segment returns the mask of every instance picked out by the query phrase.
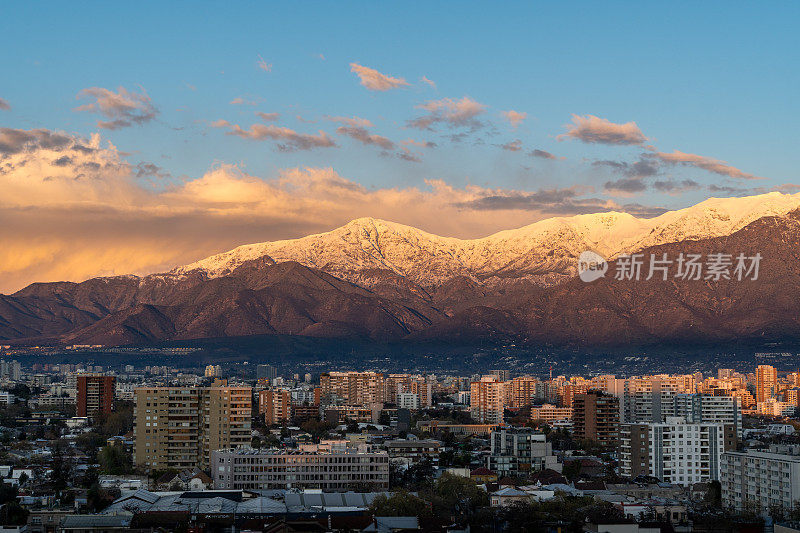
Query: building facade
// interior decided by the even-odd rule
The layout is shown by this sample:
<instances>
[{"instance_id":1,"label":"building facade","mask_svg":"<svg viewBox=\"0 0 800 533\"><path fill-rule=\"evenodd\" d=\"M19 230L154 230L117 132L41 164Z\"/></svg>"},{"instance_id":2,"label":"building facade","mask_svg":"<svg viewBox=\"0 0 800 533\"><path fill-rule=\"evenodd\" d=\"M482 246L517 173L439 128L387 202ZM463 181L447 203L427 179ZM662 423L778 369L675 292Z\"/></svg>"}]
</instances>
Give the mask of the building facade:
<instances>
[{"instance_id":1,"label":"building facade","mask_svg":"<svg viewBox=\"0 0 800 533\"><path fill-rule=\"evenodd\" d=\"M720 476L722 502L725 507L741 510L753 506L765 511L772 507L780 507L786 510L794 509L800 499L800 456L749 450L740 452L728 451L722 454Z\"/></svg>"},{"instance_id":2,"label":"building facade","mask_svg":"<svg viewBox=\"0 0 800 533\"><path fill-rule=\"evenodd\" d=\"M114 410L115 388L116 378L112 376L93 374L77 375L76 388L77 388L76 405L76 415L80 417L91 417L110 413Z\"/></svg>"},{"instance_id":3,"label":"building facade","mask_svg":"<svg viewBox=\"0 0 800 533\"><path fill-rule=\"evenodd\" d=\"M492 432L490 437L491 451L488 457L487 467L500 477L507 476L520 476L546 469L560 470L560 466L552 452L552 444L547 442L545 434L535 432L529 428L503 428Z\"/></svg>"},{"instance_id":4,"label":"building facade","mask_svg":"<svg viewBox=\"0 0 800 533\"><path fill-rule=\"evenodd\" d=\"M574 434L576 438L592 440L605 447L616 447L619 439L620 414L619 399L608 394L598 391L591 391L575 395L572 405Z\"/></svg>"},{"instance_id":5,"label":"building facade","mask_svg":"<svg viewBox=\"0 0 800 533\"><path fill-rule=\"evenodd\" d=\"M251 440L252 388L247 387L144 387L135 390L135 463L154 469L174 468L179 470L192 467L207 468L212 451L249 445Z\"/></svg>"},{"instance_id":6,"label":"building facade","mask_svg":"<svg viewBox=\"0 0 800 533\"><path fill-rule=\"evenodd\" d=\"M340 492L349 490L366 491L386 490L389 486L389 457L386 452L333 448L315 451L291 451L279 449L259 450L243 448L234 450L220 450L212 452L211 470L215 489L250 490L283 489L320 489L324 491Z\"/></svg>"},{"instance_id":7,"label":"building facade","mask_svg":"<svg viewBox=\"0 0 800 533\"><path fill-rule=\"evenodd\" d=\"M717 423L688 423L682 417L668 417L667 422L644 424L622 424L619 452L620 472L622 476L632 478L642 475L654 476L662 481L685 486L697 483L719 480L721 456L725 451L735 450L737 441L736 431L733 425Z\"/></svg>"}]
</instances>

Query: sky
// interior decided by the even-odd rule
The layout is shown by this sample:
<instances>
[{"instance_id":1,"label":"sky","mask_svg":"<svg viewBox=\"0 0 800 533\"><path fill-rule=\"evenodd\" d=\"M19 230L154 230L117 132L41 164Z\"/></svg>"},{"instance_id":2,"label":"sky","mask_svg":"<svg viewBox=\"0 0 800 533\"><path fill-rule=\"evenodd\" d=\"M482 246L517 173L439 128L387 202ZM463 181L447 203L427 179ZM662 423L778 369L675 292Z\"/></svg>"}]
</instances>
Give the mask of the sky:
<instances>
[{"instance_id":1,"label":"sky","mask_svg":"<svg viewBox=\"0 0 800 533\"><path fill-rule=\"evenodd\" d=\"M79 281L94 276L165 271L241 244L296 237L332 229L354 218L370 216L408 224L441 235L472 238L554 217L616 210L647 217L716 197L749 195L770 191L797 193L800 40L798 3L688 2L382 2L218 2L6 2L0 28L0 293L10 293L34 281Z\"/></svg>"}]
</instances>

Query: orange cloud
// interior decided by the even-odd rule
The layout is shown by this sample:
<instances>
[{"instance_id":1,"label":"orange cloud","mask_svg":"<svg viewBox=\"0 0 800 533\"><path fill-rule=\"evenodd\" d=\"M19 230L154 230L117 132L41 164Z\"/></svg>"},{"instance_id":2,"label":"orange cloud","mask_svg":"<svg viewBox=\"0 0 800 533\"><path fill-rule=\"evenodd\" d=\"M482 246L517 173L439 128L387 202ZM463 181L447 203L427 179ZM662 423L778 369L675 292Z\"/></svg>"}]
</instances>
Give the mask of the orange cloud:
<instances>
[{"instance_id":1,"label":"orange cloud","mask_svg":"<svg viewBox=\"0 0 800 533\"><path fill-rule=\"evenodd\" d=\"M686 153L676 150L671 153L656 152L652 155L667 164L689 166L699 168L720 175L738 179L753 180L763 178L744 172L737 168L732 166L725 162L709 157L693 154Z\"/></svg>"},{"instance_id":2,"label":"orange cloud","mask_svg":"<svg viewBox=\"0 0 800 533\"><path fill-rule=\"evenodd\" d=\"M397 78L385 75L374 69L360 65L356 63L350 63L350 69L359 77L361 85L372 91L386 91L404 86L410 86L404 78Z\"/></svg>"},{"instance_id":3,"label":"orange cloud","mask_svg":"<svg viewBox=\"0 0 800 533\"><path fill-rule=\"evenodd\" d=\"M512 110L502 111L501 113L504 118L510 123L512 127L516 129L527 117L527 112L520 112Z\"/></svg>"},{"instance_id":4,"label":"orange cloud","mask_svg":"<svg viewBox=\"0 0 800 533\"><path fill-rule=\"evenodd\" d=\"M608 120L591 115L581 116L572 114L572 124L566 126L567 132L558 136L559 140L566 138L574 138L589 143L620 145L640 145L648 140L634 121L622 124L614 123Z\"/></svg>"}]
</instances>

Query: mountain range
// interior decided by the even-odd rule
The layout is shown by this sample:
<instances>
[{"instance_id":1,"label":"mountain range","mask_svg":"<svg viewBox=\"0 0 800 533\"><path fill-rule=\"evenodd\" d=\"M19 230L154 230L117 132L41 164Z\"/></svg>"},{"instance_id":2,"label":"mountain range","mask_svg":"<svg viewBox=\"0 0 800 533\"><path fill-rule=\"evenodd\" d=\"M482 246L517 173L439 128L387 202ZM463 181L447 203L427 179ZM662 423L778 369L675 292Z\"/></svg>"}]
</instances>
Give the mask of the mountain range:
<instances>
[{"instance_id":1,"label":"mountain range","mask_svg":"<svg viewBox=\"0 0 800 533\"><path fill-rule=\"evenodd\" d=\"M553 218L478 239L459 239L434 235L409 226L372 218L360 218L331 231L298 239L245 245L160 274L95 278L83 282L34 283L11 295L0 295L0 338L10 343L35 343L123 345L186 339L278 334L388 341L467 341L490 340L559 345L602 345L671 342L708 342L799 337L800 233L800 196L771 193L757 196L709 200L650 219L614 212ZM715 279L617 280L614 275L626 254L676 258L681 254L762 255L758 280ZM610 260L607 276L588 284L577 277L577 257L589 249Z\"/></svg>"}]
</instances>

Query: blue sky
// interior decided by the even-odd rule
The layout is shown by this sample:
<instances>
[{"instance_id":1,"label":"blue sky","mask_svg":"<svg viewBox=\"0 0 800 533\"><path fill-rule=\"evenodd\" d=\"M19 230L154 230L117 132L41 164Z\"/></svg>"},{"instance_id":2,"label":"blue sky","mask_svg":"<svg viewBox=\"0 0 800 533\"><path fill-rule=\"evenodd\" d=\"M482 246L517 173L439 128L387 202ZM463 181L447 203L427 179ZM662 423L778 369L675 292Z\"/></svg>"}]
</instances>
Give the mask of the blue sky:
<instances>
[{"instance_id":1,"label":"blue sky","mask_svg":"<svg viewBox=\"0 0 800 533\"><path fill-rule=\"evenodd\" d=\"M587 204L549 206L533 193L562 191L639 214L687 206L711 196L739 195L774 190L794 192L800 155L797 130L800 52L799 3L687 2L502 2L375 2L248 3L160 2L7 2L0 22L1 98L9 108L0 112L0 128L29 131L38 128L85 138L98 132L103 146L110 141L126 164L153 163L158 175L130 175L128 185L158 192L182 187L224 164L247 176L271 182L291 168L331 169L350 185L372 190L419 188L428 192L434 179L460 190L473 185L480 189L458 205L484 210L483 196L511 198L517 212L513 217L501 209L491 214L495 226L475 224L460 234L469 236L554 215L584 212ZM141 122L111 130L97 125L113 116L75 108L96 102L92 96L75 97L91 87L145 96L155 113ZM274 138L255 140L229 134L234 124L245 130L258 123L307 135L326 135L336 146L280 151ZM427 114L420 104L465 99L481 107L468 127L440 121L430 131L409 127L408 121ZM309 228L272 222L201 248L203 252L250 239L296 236ZM344 124L325 119L330 116L368 119L368 133L388 140L390 151L336 132ZM590 141L593 127L614 127L634 122L646 142ZM369 90L351 69L351 62L408 83L387 91ZM314 229L337 225L347 214L385 216L383 211L355 204ZM573 115L607 121L567 136ZM516 129L500 113L509 110L528 114ZM409 216L407 222L446 232L434 223ZM409 139L436 143L436 148L422 148L400 143ZM278 121L264 122L254 113L280 113ZM526 155L533 149L553 154L556 160ZM649 164L642 174L631 169L638 160ZM403 146L420 161L401 160ZM500 147L518 140L522 150L512 151ZM231 105L235 98L253 101L256 105ZM719 173L707 169L721 161L727 164ZM271 65L269 73L257 67L260 59ZM291 195L294 185L283 185L281 191ZM684 153L673 161L662 154ZM449 136L466 132L460 143ZM229 126L212 126L223 119Z\"/></svg>"}]
</instances>

